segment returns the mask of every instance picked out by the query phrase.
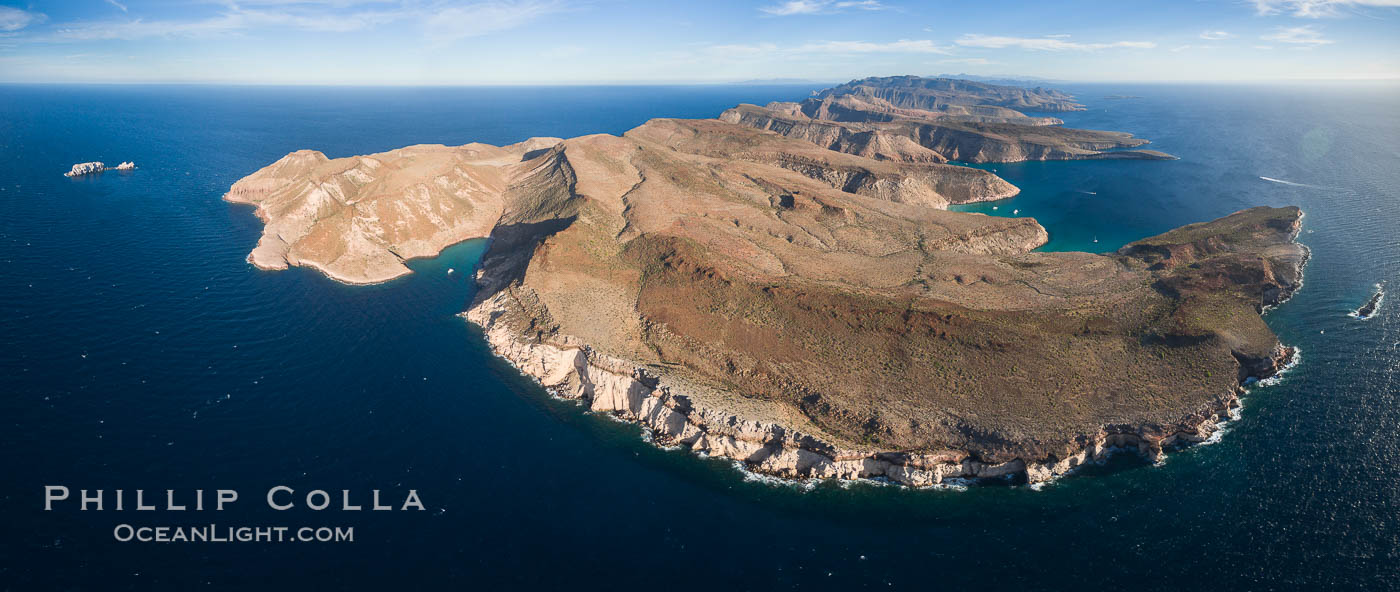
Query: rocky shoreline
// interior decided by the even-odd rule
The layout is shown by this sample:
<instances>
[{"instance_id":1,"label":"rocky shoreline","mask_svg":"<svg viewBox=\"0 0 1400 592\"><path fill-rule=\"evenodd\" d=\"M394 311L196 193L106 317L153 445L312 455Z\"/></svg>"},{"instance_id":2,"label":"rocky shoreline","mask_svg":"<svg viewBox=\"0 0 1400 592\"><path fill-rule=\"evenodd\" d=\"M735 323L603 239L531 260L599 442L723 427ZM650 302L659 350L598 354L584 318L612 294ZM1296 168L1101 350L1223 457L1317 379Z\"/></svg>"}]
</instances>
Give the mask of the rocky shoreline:
<instances>
[{"instance_id":1,"label":"rocky shoreline","mask_svg":"<svg viewBox=\"0 0 1400 592\"><path fill-rule=\"evenodd\" d=\"M566 336L561 343L530 341L525 331L506 322L511 292L503 289L459 315L480 328L491 351L555 396L583 402L591 412L604 413L641 426L656 447L676 446L694 453L734 460L750 471L786 480L835 479L847 480L880 479L910 487L933 487L953 480L1010 479L1032 484L1045 483L1122 452L1133 453L1152 463L1160 462L1168 451L1208 441L1238 407L1247 383L1275 376L1295 361L1297 349L1279 344L1269 357L1241 363L1240 384L1185 421L1188 428L1164 434L1129 425L1110 425L1087 437L1078 452L1059 458L1022 458L996 463L984 462L965 450L925 452L855 450L834 445L818 437L771 422L754 421L720 409L704 406L650 368L603 354ZM1268 306L1277 306L1290 298L1297 288L1282 293Z\"/></svg>"}]
</instances>

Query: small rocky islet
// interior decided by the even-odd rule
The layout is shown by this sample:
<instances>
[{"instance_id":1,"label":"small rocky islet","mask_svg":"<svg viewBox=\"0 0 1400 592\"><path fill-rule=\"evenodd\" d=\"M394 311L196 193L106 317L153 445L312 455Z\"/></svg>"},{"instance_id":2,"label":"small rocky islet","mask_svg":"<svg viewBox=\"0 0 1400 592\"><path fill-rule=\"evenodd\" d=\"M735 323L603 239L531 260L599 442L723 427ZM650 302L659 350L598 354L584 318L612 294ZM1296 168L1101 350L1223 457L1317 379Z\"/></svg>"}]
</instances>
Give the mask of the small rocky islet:
<instances>
[{"instance_id":1,"label":"small rocky islet","mask_svg":"<svg viewBox=\"0 0 1400 592\"><path fill-rule=\"evenodd\" d=\"M69 171L63 175L67 177L77 177L104 172L106 170L129 171L136 169L134 162L127 161L119 163L116 167L107 167L102 161L94 161L89 162L74 164Z\"/></svg>"},{"instance_id":2,"label":"small rocky islet","mask_svg":"<svg viewBox=\"0 0 1400 592\"><path fill-rule=\"evenodd\" d=\"M1018 190L991 172L947 163L1100 158L1171 159L1128 133L1067 129L1058 118L1029 116L1021 111L1063 112L1083 108L1063 93L950 79L895 77L856 80L798 102L737 106L710 120L654 119L623 134L531 139L512 145L412 146L374 155L332 159L309 149L293 153L235 183L224 199L254 205L265 231L248 260L264 270L304 265L351 284L380 283L410 272L403 262L472 238L493 239L476 276L478 291L464 317L480 326L494 351L555 393L645 425L658 442L737 460L753 470L786 478L879 478L922 487L955 478L1011 477L1039 483L1125 447L1154 460L1171 446L1205 440L1236 403L1245 381L1273 375L1293 357L1259 315L1298 290L1308 251L1296 241L1302 215L1298 207L1254 208L1131 243L1113 254L1035 252L1049 237L1033 218L1006 218L946 211L949 205L1009 198Z\"/></svg>"},{"instance_id":3,"label":"small rocky islet","mask_svg":"<svg viewBox=\"0 0 1400 592\"><path fill-rule=\"evenodd\" d=\"M1371 297L1360 307L1348 315L1361 320L1368 320L1374 317L1383 300L1385 295L1384 288L1384 283L1379 283L1375 285L1375 290Z\"/></svg>"}]
</instances>

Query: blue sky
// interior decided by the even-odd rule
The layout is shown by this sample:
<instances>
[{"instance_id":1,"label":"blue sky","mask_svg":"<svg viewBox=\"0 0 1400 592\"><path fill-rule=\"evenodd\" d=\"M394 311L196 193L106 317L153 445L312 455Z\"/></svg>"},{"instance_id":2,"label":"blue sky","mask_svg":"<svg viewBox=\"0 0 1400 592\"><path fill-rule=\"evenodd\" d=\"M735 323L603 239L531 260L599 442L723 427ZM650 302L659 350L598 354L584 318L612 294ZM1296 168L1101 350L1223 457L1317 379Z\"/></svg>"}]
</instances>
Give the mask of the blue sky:
<instances>
[{"instance_id":1,"label":"blue sky","mask_svg":"<svg viewBox=\"0 0 1400 592\"><path fill-rule=\"evenodd\" d=\"M1208 0L1004 2L916 2L896 0L806 0L736 1L508 0L483 2L323 0L178 1L174 0L0 0L0 82L206 82L268 84L469 84L719 82L780 77L833 81L871 75L961 73L1034 76L1065 80L1202 81L1400 78L1400 0Z\"/></svg>"}]
</instances>

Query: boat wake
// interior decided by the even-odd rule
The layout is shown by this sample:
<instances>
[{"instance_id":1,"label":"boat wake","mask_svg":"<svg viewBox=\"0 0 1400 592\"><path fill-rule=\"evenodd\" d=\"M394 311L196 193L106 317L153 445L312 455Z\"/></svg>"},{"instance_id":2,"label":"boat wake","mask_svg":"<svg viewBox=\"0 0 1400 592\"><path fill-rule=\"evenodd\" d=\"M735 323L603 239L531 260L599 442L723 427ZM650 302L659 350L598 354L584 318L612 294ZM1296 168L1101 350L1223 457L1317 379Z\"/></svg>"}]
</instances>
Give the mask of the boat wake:
<instances>
[{"instance_id":1,"label":"boat wake","mask_svg":"<svg viewBox=\"0 0 1400 592\"><path fill-rule=\"evenodd\" d=\"M1332 188L1308 184L1273 178L1265 176L1260 176L1259 178L1266 181L1291 186L1327 190L1333 189Z\"/></svg>"},{"instance_id":2,"label":"boat wake","mask_svg":"<svg viewBox=\"0 0 1400 592\"><path fill-rule=\"evenodd\" d=\"M1385 295L1384 288L1384 282L1375 284L1375 292L1367 302L1355 311L1348 313L1348 316L1361 320L1368 320L1374 317L1383 301Z\"/></svg>"}]
</instances>

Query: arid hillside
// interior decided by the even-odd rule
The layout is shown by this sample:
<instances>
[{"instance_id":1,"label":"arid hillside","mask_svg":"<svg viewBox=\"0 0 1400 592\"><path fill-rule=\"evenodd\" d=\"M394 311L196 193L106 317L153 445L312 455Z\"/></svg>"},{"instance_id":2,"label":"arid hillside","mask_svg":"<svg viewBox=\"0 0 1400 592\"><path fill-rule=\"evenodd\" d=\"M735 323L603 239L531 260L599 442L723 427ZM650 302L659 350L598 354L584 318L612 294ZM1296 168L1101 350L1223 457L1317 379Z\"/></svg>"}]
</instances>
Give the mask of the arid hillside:
<instances>
[{"instance_id":1,"label":"arid hillside","mask_svg":"<svg viewBox=\"0 0 1400 592\"><path fill-rule=\"evenodd\" d=\"M1025 157L1118 157L1145 152L1097 152L1142 143L1125 134L1072 130L1034 123L918 122L898 118L876 124L815 119L796 107L779 114L771 108L740 107L715 120L653 120L620 136L538 138L510 146L416 146L375 155L330 160L315 151L296 152L234 184L226 199L256 205L267 227L249 261L268 270L303 264L351 284L383 281L408 272L401 262L470 238L491 237L469 316L503 357L558 392L649 425L660 439L743 460L759 470L787 476L887 477L916 485L949 477L1023 473L1031 480L1049 478L1117 444L1155 457L1165 445L1203 439L1234 400L1243 379L1270 375L1290 357L1258 314L1298 289L1306 251L1294 242L1301 214L1297 208L1256 208L1133 243L1114 254L1034 252L1048 237L1036 220L948 212L948 204L1005 198L1017 190L993 174L943 161ZM871 96L903 110L1027 106L1068 110L1068 98L1039 91L961 103L939 83L911 87L904 80L884 93L859 80L851 93L829 92L825 97Z\"/></svg>"}]
</instances>

